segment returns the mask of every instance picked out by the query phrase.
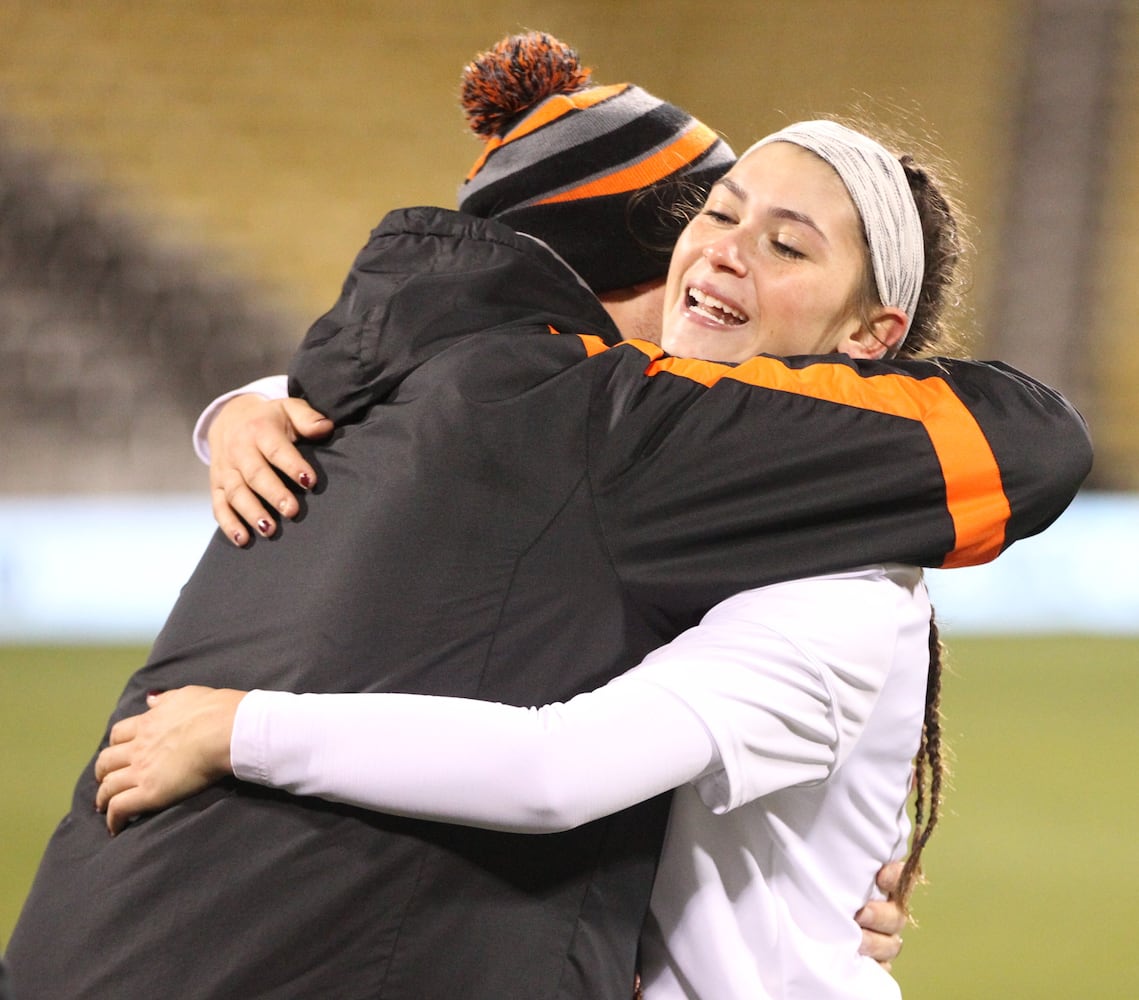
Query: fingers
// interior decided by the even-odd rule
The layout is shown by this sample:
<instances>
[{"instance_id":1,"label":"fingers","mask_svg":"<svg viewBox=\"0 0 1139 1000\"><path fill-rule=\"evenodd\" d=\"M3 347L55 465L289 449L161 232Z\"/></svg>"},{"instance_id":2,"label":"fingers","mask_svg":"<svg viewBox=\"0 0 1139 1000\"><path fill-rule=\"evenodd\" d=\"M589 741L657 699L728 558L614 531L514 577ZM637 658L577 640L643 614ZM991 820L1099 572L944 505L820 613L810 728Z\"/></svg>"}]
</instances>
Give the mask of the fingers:
<instances>
[{"instance_id":1,"label":"fingers","mask_svg":"<svg viewBox=\"0 0 1139 1000\"><path fill-rule=\"evenodd\" d=\"M856 915L856 922L863 928L860 953L869 956L880 964L889 972L892 968L892 963L902 951L903 940L900 932L905 928L906 918L899 904L884 900L874 900L867 903Z\"/></svg>"},{"instance_id":2,"label":"fingers","mask_svg":"<svg viewBox=\"0 0 1139 1000\"><path fill-rule=\"evenodd\" d=\"M291 519L299 512L299 502L291 489L282 479L280 473L284 473L295 482L307 489L315 482L315 474L291 441L275 429L270 433L263 433L238 454L235 449L236 470L249 488L265 501L265 506Z\"/></svg>"},{"instance_id":3,"label":"fingers","mask_svg":"<svg viewBox=\"0 0 1139 1000\"><path fill-rule=\"evenodd\" d=\"M885 865L880 869L876 878L877 886L887 897L897 889L904 866L903 861L895 861Z\"/></svg>"},{"instance_id":4,"label":"fingers","mask_svg":"<svg viewBox=\"0 0 1139 1000\"><path fill-rule=\"evenodd\" d=\"M870 957L884 967L889 972L892 968L893 960L899 956L903 946L903 938L899 935L885 935L863 929L862 936L862 942L859 949L860 954Z\"/></svg>"},{"instance_id":5,"label":"fingers","mask_svg":"<svg viewBox=\"0 0 1139 1000\"><path fill-rule=\"evenodd\" d=\"M292 397L270 402L249 425L248 433L252 435L257 454L244 453L250 467L241 469L248 485L277 511L290 518L299 513L299 506L293 493L283 486L277 469L304 490L312 489L317 481L316 472L293 444L298 438L309 439L326 437L333 429L332 421L310 406L306 401Z\"/></svg>"},{"instance_id":6,"label":"fingers","mask_svg":"<svg viewBox=\"0 0 1139 1000\"><path fill-rule=\"evenodd\" d=\"M111 729L110 744L100 752L95 763L95 775L99 783L93 806L105 814L108 828L114 835L142 813L157 811L198 792L226 772L232 719L243 692L190 686L147 695L148 712L118 721ZM201 727L203 716L215 724Z\"/></svg>"},{"instance_id":7,"label":"fingers","mask_svg":"<svg viewBox=\"0 0 1139 1000\"><path fill-rule=\"evenodd\" d=\"M900 905L888 900L871 900L856 915L856 921L863 929L860 952L874 959L888 971L892 970L892 964L901 951L903 943L901 933L906 926L907 918ZM881 891L888 895L897 887L903 868L903 863L899 861L882 866L875 882Z\"/></svg>"},{"instance_id":8,"label":"fingers","mask_svg":"<svg viewBox=\"0 0 1139 1000\"><path fill-rule=\"evenodd\" d=\"M211 505L214 517L222 532L239 547L249 543L251 537L248 525L254 526L257 533L263 537L271 537L277 529L277 522L253 490L249 488L236 470L211 470Z\"/></svg>"},{"instance_id":9,"label":"fingers","mask_svg":"<svg viewBox=\"0 0 1139 1000\"><path fill-rule=\"evenodd\" d=\"M316 485L316 473L292 442L298 437L318 437L326 435L333 429L333 423L301 399L268 400L253 396L241 396L232 400L219 412L209 432L211 502L215 518L224 534L240 546L250 541L249 526L263 537L271 537L277 530L276 516L294 518L300 511L299 501L281 475L282 473L305 490Z\"/></svg>"},{"instance_id":10,"label":"fingers","mask_svg":"<svg viewBox=\"0 0 1139 1000\"><path fill-rule=\"evenodd\" d=\"M95 776L97 781L102 782L108 774L125 766L129 763L129 751L123 742L116 745L109 746L100 752L96 760L95 769Z\"/></svg>"},{"instance_id":11,"label":"fingers","mask_svg":"<svg viewBox=\"0 0 1139 1000\"><path fill-rule=\"evenodd\" d=\"M906 917L899 904L886 900L870 900L856 915L856 922L865 929L886 936L892 936L900 934L906 925Z\"/></svg>"},{"instance_id":12,"label":"fingers","mask_svg":"<svg viewBox=\"0 0 1139 1000\"><path fill-rule=\"evenodd\" d=\"M124 743L134 738L136 734L139 723L139 716L132 716L123 719L116 723L112 728L109 735L109 742L111 745Z\"/></svg>"},{"instance_id":13,"label":"fingers","mask_svg":"<svg viewBox=\"0 0 1139 1000\"><path fill-rule=\"evenodd\" d=\"M106 808L106 824L109 831L112 835L117 835L132 821L147 811L141 803L141 794L138 788L128 788L112 795Z\"/></svg>"},{"instance_id":14,"label":"fingers","mask_svg":"<svg viewBox=\"0 0 1139 1000\"><path fill-rule=\"evenodd\" d=\"M95 810L101 812L105 810L111 797L134 784L134 780L129 773L130 755L107 757L108 751L104 750L99 756L100 765L96 770L96 776L99 782L95 800Z\"/></svg>"},{"instance_id":15,"label":"fingers","mask_svg":"<svg viewBox=\"0 0 1139 1000\"><path fill-rule=\"evenodd\" d=\"M104 813L107 827L112 836L118 833L145 810L141 801L142 791L137 787L135 774L131 764L129 744L120 744L101 751L97 761L96 774L99 782L94 805L97 812Z\"/></svg>"}]
</instances>

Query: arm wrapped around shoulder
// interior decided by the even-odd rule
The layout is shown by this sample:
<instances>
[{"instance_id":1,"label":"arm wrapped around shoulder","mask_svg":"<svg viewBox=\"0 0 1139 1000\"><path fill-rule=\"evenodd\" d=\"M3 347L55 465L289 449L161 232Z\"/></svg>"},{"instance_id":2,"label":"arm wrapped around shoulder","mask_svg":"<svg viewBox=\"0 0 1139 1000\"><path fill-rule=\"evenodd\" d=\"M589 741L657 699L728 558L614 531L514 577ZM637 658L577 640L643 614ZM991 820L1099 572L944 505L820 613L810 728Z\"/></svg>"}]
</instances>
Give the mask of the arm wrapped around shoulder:
<instances>
[{"instance_id":1,"label":"arm wrapped around shoulder","mask_svg":"<svg viewBox=\"0 0 1139 1000\"><path fill-rule=\"evenodd\" d=\"M1043 531L1069 506L1092 468L1093 450L1088 427L1081 415L1061 394L1026 375L1000 362L945 362L953 389L973 416L992 450L1010 510L1002 550L1013 542Z\"/></svg>"}]
</instances>

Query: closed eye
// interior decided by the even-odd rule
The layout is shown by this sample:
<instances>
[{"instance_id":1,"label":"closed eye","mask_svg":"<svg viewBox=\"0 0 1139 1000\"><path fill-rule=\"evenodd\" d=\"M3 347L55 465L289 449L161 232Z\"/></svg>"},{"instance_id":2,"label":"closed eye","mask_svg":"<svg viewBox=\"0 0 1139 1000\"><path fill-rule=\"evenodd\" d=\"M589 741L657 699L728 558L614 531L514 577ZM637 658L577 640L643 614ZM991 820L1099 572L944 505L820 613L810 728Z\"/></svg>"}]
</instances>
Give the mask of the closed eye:
<instances>
[{"instance_id":1,"label":"closed eye","mask_svg":"<svg viewBox=\"0 0 1139 1000\"><path fill-rule=\"evenodd\" d=\"M777 239L773 239L771 242L776 254L792 259L805 259L807 255L790 245Z\"/></svg>"},{"instance_id":2,"label":"closed eye","mask_svg":"<svg viewBox=\"0 0 1139 1000\"><path fill-rule=\"evenodd\" d=\"M724 212L713 209L706 209L700 213L718 223L727 224L732 224L736 221L734 217Z\"/></svg>"}]
</instances>

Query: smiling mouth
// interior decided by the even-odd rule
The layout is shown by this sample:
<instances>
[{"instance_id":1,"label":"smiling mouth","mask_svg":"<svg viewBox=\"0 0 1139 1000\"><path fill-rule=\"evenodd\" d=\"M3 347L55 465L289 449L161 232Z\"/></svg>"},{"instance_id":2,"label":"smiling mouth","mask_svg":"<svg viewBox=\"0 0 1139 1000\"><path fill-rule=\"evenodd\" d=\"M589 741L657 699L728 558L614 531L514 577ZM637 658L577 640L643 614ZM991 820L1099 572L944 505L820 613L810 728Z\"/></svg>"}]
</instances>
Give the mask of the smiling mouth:
<instances>
[{"instance_id":1,"label":"smiling mouth","mask_svg":"<svg viewBox=\"0 0 1139 1000\"><path fill-rule=\"evenodd\" d=\"M687 308L692 312L708 319L720 325L728 327L741 325L747 322L749 317L715 297L695 287L691 287L687 290L686 301Z\"/></svg>"}]
</instances>

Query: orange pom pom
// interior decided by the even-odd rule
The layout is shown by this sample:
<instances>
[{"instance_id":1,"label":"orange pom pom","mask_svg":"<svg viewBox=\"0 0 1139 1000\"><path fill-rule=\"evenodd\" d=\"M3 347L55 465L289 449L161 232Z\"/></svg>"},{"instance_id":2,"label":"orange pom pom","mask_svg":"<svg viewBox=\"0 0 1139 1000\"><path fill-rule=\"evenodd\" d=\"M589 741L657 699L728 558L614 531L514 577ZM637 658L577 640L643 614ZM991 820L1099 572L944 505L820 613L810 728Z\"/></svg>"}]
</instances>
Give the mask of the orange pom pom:
<instances>
[{"instance_id":1,"label":"orange pom pom","mask_svg":"<svg viewBox=\"0 0 1139 1000\"><path fill-rule=\"evenodd\" d=\"M548 34L539 31L507 37L472 61L464 70L461 91L461 103L471 129L477 134L487 137L504 135L518 118L551 96L578 92L588 84L591 70L582 66L576 51Z\"/></svg>"}]
</instances>

